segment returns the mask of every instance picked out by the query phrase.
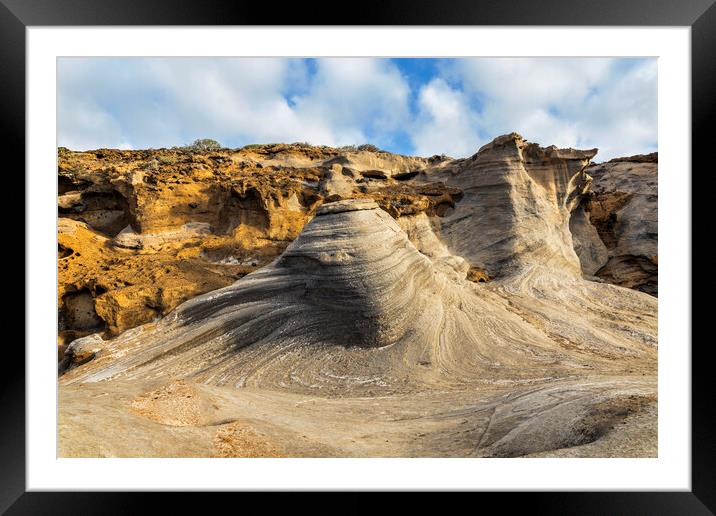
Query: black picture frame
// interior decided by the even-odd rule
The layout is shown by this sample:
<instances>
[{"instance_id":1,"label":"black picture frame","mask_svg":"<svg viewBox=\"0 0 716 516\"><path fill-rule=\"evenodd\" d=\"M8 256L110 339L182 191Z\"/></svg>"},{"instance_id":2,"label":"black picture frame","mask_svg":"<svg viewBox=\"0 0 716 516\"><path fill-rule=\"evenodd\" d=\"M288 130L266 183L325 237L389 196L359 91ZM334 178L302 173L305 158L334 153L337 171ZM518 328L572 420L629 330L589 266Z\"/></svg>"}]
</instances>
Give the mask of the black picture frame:
<instances>
[{"instance_id":1,"label":"black picture frame","mask_svg":"<svg viewBox=\"0 0 716 516\"><path fill-rule=\"evenodd\" d=\"M691 26L692 76L692 169L712 176L710 129L716 103L716 0L508 0L496 1L454 0L447 2L420 0L385 0L356 7L349 16L342 14L346 6L311 6L298 2L268 11L266 4L258 2L211 0L196 2L173 0L0 0L0 110L5 144L20 161L24 171L25 139L25 30L27 26L99 25L410 25L458 25ZM558 514L713 514L716 510L715 454L713 389L708 355L711 339L695 341L692 347L692 488L690 492L479 493L480 497L497 498L502 510L525 506L532 512ZM165 511L191 508L192 502L208 508L207 493L197 494L198 500L174 493L93 493L25 492L25 370L23 353L14 352L12 367L3 367L0 400L2 415L0 426L0 514L132 514L145 510L158 496ZM364 498L354 495L353 510L372 509ZM236 494L211 494L213 503ZM692 315L709 308L692 302ZM704 256L692 253L692 267ZM692 216L692 224L704 224L699 218ZM685 180L692 174L683 170Z\"/></svg>"}]
</instances>

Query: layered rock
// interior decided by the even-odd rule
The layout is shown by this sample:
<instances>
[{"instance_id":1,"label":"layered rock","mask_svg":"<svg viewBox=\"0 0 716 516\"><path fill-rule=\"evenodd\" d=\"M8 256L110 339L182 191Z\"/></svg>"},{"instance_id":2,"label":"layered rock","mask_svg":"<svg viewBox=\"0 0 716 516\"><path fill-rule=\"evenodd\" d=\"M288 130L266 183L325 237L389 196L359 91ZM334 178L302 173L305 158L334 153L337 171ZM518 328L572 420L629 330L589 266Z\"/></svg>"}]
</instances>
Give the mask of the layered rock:
<instances>
[{"instance_id":1,"label":"layered rock","mask_svg":"<svg viewBox=\"0 0 716 516\"><path fill-rule=\"evenodd\" d=\"M69 220L60 224L58 307L61 325L60 352L71 339L99 330L109 337L165 314L183 300L229 283L276 258L297 235L323 202L347 198L371 198L399 222L417 246L441 247L464 267L473 281L484 281L520 270L523 264L551 267L563 274L576 274L574 248L586 276L656 294L656 155L637 156L583 168L595 152L541 147L512 134L497 138L469 159L458 160L437 156L428 159L399 156L384 152L358 151L300 145L249 146L237 151L193 152L176 150L59 152L59 217ZM594 172L596 181L589 194L590 176L585 172ZM87 224L76 232L77 223Z\"/></svg>"},{"instance_id":2,"label":"layered rock","mask_svg":"<svg viewBox=\"0 0 716 516\"><path fill-rule=\"evenodd\" d=\"M588 168L588 173L594 178L590 195L583 200L579 209L589 221L594 230L590 229L592 248L601 248L596 256L585 256L579 253L586 273L595 275L610 283L640 290L656 296L658 291L658 154L653 154L614 159ZM599 239L593 237L595 232Z\"/></svg>"},{"instance_id":3,"label":"layered rock","mask_svg":"<svg viewBox=\"0 0 716 516\"><path fill-rule=\"evenodd\" d=\"M257 267L248 265L217 265L183 252L158 250L150 253L142 253L113 244L112 240L90 228L87 224L69 219L59 219L58 232L58 299L60 356L68 343L74 339L91 333L102 332L108 337L115 336L126 330L161 317L180 303L201 293L228 285ZM193 240L199 242L200 236Z\"/></svg>"},{"instance_id":4,"label":"layered rock","mask_svg":"<svg viewBox=\"0 0 716 516\"><path fill-rule=\"evenodd\" d=\"M596 150L544 148L511 134L499 137L468 159L402 157L387 153L292 145L250 146L241 150L195 153L172 150L60 152L59 307L63 343L71 342L61 364L58 454L67 456L656 456L656 388L657 302L653 296L606 283L610 281L648 291L650 278L635 272L635 257L647 256L656 245L656 158L639 156L589 167Z\"/></svg>"},{"instance_id":5,"label":"layered rock","mask_svg":"<svg viewBox=\"0 0 716 516\"><path fill-rule=\"evenodd\" d=\"M513 292L511 276L482 285L465 280L466 264L435 242L426 214L400 220L419 244L417 248L400 225L372 200L356 199L323 204L299 236L276 260L230 286L190 299L158 322L129 331L110 341L92 341L77 347L94 358L72 366L61 378L61 456L96 454L95 435L102 435L101 449L116 455L172 455L171 451L142 447L141 442L174 442L173 453L210 455L219 432L232 432L226 421L237 421L267 450L290 456L405 456L514 456L582 445L602 437L602 430L586 438L582 428L596 414L611 425L625 417L616 407L633 398L640 411L653 407L655 360L656 304L652 297L604 284L558 279L562 290L558 294L536 296L533 289ZM74 414L92 398L96 382L115 399L129 399L112 408L97 401L92 436ZM589 317L573 318L568 326L552 322L567 298ZM138 437L131 453L117 433L129 423ZM628 450L636 456L653 453L651 441ZM235 452L241 456L255 449L247 444ZM73 445L78 434L83 436L81 447ZM372 431L382 436L379 441L369 437ZM418 431L428 438L415 440Z\"/></svg>"},{"instance_id":6,"label":"layered rock","mask_svg":"<svg viewBox=\"0 0 716 516\"><path fill-rule=\"evenodd\" d=\"M428 166L428 160L398 156L383 152L349 151L301 145L250 146L238 151L196 152L176 150L138 151L103 150L78 153L62 150L59 157L59 179L60 253L58 257L59 279L60 353L71 339L101 330L107 338L163 315L188 298L224 286L276 258L299 233L325 199L360 197L373 198L394 217L439 212L456 203L461 191L440 184L413 186L390 177ZM384 167L385 174L378 174L375 167ZM83 313L89 318L81 321L76 314Z\"/></svg>"},{"instance_id":7,"label":"layered rock","mask_svg":"<svg viewBox=\"0 0 716 516\"><path fill-rule=\"evenodd\" d=\"M255 366L247 357L256 353L254 348L269 345L280 353L300 346L312 354L311 359L296 358L308 363L328 348L380 348L394 344L408 337L417 338L441 312L439 293L445 289L446 278L435 269L430 259L417 251L395 221L373 201L356 199L324 204L315 217L277 260L231 286L196 298L178 307L171 317L162 321L152 337L143 334L141 346L124 366L112 360L111 375L117 374L119 367L141 372L144 362L163 374L200 376L214 382L233 385L247 382L246 374ZM185 349L190 342L191 355L197 353L224 358L229 361L180 361L186 369L180 371L171 363L170 373L161 370L163 361L156 361L157 355L176 354L170 350ZM106 377L109 373L101 369L81 378L88 381ZM125 347L121 338L114 340L112 346ZM302 374L315 373L314 367L307 367ZM98 360L92 369L101 367L102 360ZM198 332L183 331L197 326ZM147 345L156 337L157 345Z\"/></svg>"},{"instance_id":8,"label":"layered rock","mask_svg":"<svg viewBox=\"0 0 716 516\"><path fill-rule=\"evenodd\" d=\"M440 235L451 251L465 258L473 265L484 267L490 276L508 275L529 265L536 265L552 268L565 274L574 273L579 270L579 261L575 253L569 227L570 213L588 187L591 179L584 171L598 150L581 151L572 149L544 148L527 142L514 132L498 138L483 147L473 156L455 163L448 174L438 169L433 176L444 179L447 184L459 187L464 193L459 207L446 213L440 224Z\"/></svg>"}]
</instances>

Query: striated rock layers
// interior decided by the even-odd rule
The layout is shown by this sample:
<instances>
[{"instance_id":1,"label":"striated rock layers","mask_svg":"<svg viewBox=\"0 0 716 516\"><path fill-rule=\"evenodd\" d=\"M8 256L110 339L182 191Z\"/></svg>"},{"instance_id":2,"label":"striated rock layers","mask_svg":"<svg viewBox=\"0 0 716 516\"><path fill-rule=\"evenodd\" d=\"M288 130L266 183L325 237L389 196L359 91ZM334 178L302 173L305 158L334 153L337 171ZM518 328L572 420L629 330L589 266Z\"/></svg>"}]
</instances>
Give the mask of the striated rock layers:
<instances>
[{"instance_id":1,"label":"striated rock layers","mask_svg":"<svg viewBox=\"0 0 716 516\"><path fill-rule=\"evenodd\" d=\"M527 219L533 230L552 240L543 246L528 246L511 262L505 246L470 247L496 277L485 283L469 281L472 256L460 257L438 235L458 223L449 212L436 224L437 214L420 213L394 218L372 199L356 198L323 203L295 240L272 262L226 287L186 300L164 318L125 332L111 341L89 336L69 346L82 363L75 362L60 379L59 456L407 456L505 457L524 456L656 456L656 299L644 293L582 279L575 253L565 252L561 241L563 212L569 212L569 187L576 182L566 174L519 190L540 204L543 224ZM510 211L520 217L529 197L507 196ZM521 138L510 136L510 145L520 150ZM473 199L467 206L479 217L479 205ZM529 185L528 177L505 181ZM510 245L522 251L516 236ZM509 231L520 232L517 220ZM479 231L469 237L479 241Z\"/></svg>"},{"instance_id":2,"label":"striated rock layers","mask_svg":"<svg viewBox=\"0 0 716 516\"><path fill-rule=\"evenodd\" d=\"M514 134L499 137L468 159L453 160L444 156L416 158L375 151L281 144L248 146L242 149L199 152L173 149L138 151L101 150L75 153L62 148L59 153L58 300L60 359L71 340L100 331L107 338L161 317L191 297L225 286L275 259L301 231L323 203L348 198L370 198L394 218L421 252L431 257L442 256L445 262L461 261L468 278L479 283L531 267L547 267L560 274L574 275L580 264L584 276L657 294L656 155L636 156L587 167L595 152L540 147Z\"/></svg>"},{"instance_id":3,"label":"striated rock layers","mask_svg":"<svg viewBox=\"0 0 716 516\"><path fill-rule=\"evenodd\" d=\"M588 188L591 180L584 170L598 150L581 151L572 149L544 148L527 142L517 134L513 133L495 139L470 158L453 163L450 175L445 179L448 184L461 188L464 196L458 207L445 214L440 225L440 235L452 251L468 260L472 265L482 265L490 276L499 276L521 270L528 266L548 267L564 273L573 273L579 269L579 261L575 253L569 226L570 214ZM446 176L437 172L436 177Z\"/></svg>"},{"instance_id":4,"label":"striated rock layers","mask_svg":"<svg viewBox=\"0 0 716 516\"><path fill-rule=\"evenodd\" d=\"M658 292L658 155L654 153L612 160L608 162L590 166L586 171L594 178L590 193L583 198L572 219L573 234L579 234L584 246L578 249L585 273L597 276L610 283L640 290L656 296ZM589 224L578 222L585 219Z\"/></svg>"},{"instance_id":5,"label":"striated rock layers","mask_svg":"<svg viewBox=\"0 0 716 516\"><path fill-rule=\"evenodd\" d=\"M58 303L60 357L71 340L97 331L109 338L164 315L188 298L229 284L273 260L294 239L324 201L350 197L372 197L394 217L441 212L456 203L461 191L441 184L406 185L404 176L429 164L429 160L399 156L384 152L350 151L301 145L250 146L238 151L197 152L177 150L137 151L100 150L91 152L59 151Z\"/></svg>"}]
</instances>

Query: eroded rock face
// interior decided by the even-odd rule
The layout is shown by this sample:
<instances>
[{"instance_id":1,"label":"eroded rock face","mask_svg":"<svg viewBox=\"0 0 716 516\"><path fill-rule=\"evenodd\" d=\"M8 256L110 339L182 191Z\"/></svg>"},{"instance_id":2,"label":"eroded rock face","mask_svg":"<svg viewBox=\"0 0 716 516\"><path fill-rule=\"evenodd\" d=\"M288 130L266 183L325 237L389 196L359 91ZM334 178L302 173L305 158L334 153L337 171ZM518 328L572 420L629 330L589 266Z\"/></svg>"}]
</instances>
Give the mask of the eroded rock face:
<instances>
[{"instance_id":1,"label":"eroded rock face","mask_svg":"<svg viewBox=\"0 0 716 516\"><path fill-rule=\"evenodd\" d=\"M216 426L240 417L254 422L249 428L284 456L518 456L591 443L609 433L608 427L625 418L611 409L627 396L646 400L638 407L654 407L656 351L656 299L644 294L575 277L514 274L481 285L468 280L464 259L450 260L450 251L436 243L426 214L396 221L372 200L356 199L324 204L278 259L229 286L188 300L162 319L104 342L92 360L69 370L61 379L63 428L81 432L71 414L77 403L85 403L96 381L115 396L134 396L130 408L101 409L94 423L100 427L128 419L147 442L160 441L167 424L196 430L174 446L200 456L215 439ZM104 449L123 456L124 443L114 437L115 426L102 432ZM653 442L631 446L627 452L640 456L652 453ZM607 423L588 435L584 430L596 413ZM81 453L61 436L61 455ZM367 438L372 431L381 434L380 442ZM401 224L414 234L415 246ZM415 441L419 429L427 439ZM299 428L304 438L289 434ZM262 393L258 404L251 393Z\"/></svg>"},{"instance_id":2,"label":"eroded rock face","mask_svg":"<svg viewBox=\"0 0 716 516\"><path fill-rule=\"evenodd\" d=\"M597 149L585 151L552 147L543 148L527 142L516 133L497 138L482 148L472 157L456 162L448 175L438 169L434 175L463 190L463 197L458 207L449 211L440 222L440 235L452 252L466 258L472 265L484 267L490 276L506 275L530 265L549 267L566 274L579 272L579 262L575 253L569 226L570 213L590 184L590 178L584 171Z\"/></svg>"},{"instance_id":3,"label":"eroded rock face","mask_svg":"<svg viewBox=\"0 0 716 516\"><path fill-rule=\"evenodd\" d=\"M394 217L423 213L438 214L459 201L461 190L438 183L415 185L398 178L430 166L428 160L399 156L383 152L356 151L340 152L333 148L296 145L251 146L240 151L186 152L177 150L61 152L59 158L59 273L60 353L71 340L100 330L110 337L160 317L188 298L226 285L276 258L300 232L324 201L346 198L373 198Z\"/></svg>"},{"instance_id":4,"label":"eroded rock face","mask_svg":"<svg viewBox=\"0 0 716 516\"><path fill-rule=\"evenodd\" d=\"M217 265L197 257L195 250L186 251L165 243L160 247L146 252L114 244L112 240L92 229L83 222L61 218L59 222L58 299L60 354L72 340L98 331L105 332L108 337L115 336L129 329L161 317L180 303L201 293L228 285L257 267L248 265ZM195 243L201 242L200 237L193 237ZM181 240L184 245L193 239Z\"/></svg>"},{"instance_id":5,"label":"eroded rock face","mask_svg":"<svg viewBox=\"0 0 716 516\"><path fill-rule=\"evenodd\" d=\"M499 137L468 159L415 158L296 145L254 146L237 151L186 153L174 151L105 151L61 154L59 261L61 338L70 345L61 365L59 454L67 456L656 456L657 299L604 281L641 288L634 256L647 256L656 241L655 158L636 157L589 167L595 152L539 146L512 134Z\"/></svg>"},{"instance_id":6,"label":"eroded rock face","mask_svg":"<svg viewBox=\"0 0 716 516\"><path fill-rule=\"evenodd\" d=\"M541 147L512 134L497 138L469 159L457 160L438 156L426 159L379 153L297 145L251 146L241 150L198 153L173 150L60 152L58 210L61 217L59 251L60 288L58 302L61 326L61 348L75 338L100 330L111 336L159 317L192 296L224 286L276 258L300 232L322 203L347 198L370 198L399 222L417 247L444 248L457 270L468 269L472 281L484 281L510 273L527 263L551 267L565 274L576 274L575 249L584 275L656 294L656 154L624 158L584 169L595 152ZM419 219L420 230L408 227ZM589 172L597 178L591 187Z\"/></svg>"},{"instance_id":7,"label":"eroded rock face","mask_svg":"<svg viewBox=\"0 0 716 516\"><path fill-rule=\"evenodd\" d=\"M572 240L575 252L579 258L582 270L585 275L592 277L602 268L609 258L608 250L601 238L595 226L592 224L589 211L585 211L583 204L581 204L572 211L570 219L570 231L572 235Z\"/></svg>"},{"instance_id":8,"label":"eroded rock face","mask_svg":"<svg viewBox=\"0 0 716 516\"><path fill-rule=\"evenodd\" d=\"M594 243L592 249L599 247L597 255L590 251L580 254L585 272L597 276L610 283L643 291L655 296L658 294L658 155L654 153L616 159L590 167L586 170L594 178L590 195L585 197L579 209L588 219L593 229L589 241ZM599 240L594 238L595 230Z\"/></svg>"}]
</instances>

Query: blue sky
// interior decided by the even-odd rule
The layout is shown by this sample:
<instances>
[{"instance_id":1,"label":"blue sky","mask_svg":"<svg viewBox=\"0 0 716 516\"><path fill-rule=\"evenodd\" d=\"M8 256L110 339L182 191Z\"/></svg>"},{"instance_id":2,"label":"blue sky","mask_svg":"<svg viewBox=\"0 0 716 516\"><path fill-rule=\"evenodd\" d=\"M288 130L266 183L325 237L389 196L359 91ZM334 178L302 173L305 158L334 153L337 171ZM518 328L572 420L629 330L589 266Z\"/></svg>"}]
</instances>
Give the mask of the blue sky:
<instances>
[{"instance_id":1,"label":"blue sky","mask_svg":"<svg viewBox=\"0 0 716 516\"><path fill-rule=\"evenodd\" d=\"M214 138L227 147L239 147L250 143L301 142L339 146L351 144L372 143L391 152L425 156L444 153L454 157L468 156L498 135L514 131L541 145L600 149L596 161L657 150L657 63L655 58L489 58L428 59L342 58L298 59L270 58L59 58L58 63L58 145L78 150L101 148L155 148L186 144L198 138Z\"/></svg>"}]
</instances>

